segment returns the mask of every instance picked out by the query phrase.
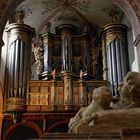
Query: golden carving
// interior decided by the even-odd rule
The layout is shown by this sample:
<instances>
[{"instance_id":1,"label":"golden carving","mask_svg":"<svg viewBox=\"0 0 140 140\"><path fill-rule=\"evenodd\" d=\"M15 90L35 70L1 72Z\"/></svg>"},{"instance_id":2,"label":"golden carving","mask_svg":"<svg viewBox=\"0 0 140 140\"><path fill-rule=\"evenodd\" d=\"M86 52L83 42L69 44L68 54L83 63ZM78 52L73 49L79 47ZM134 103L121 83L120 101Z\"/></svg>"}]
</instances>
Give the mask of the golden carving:
<instances>
[{"instance_id":1,"label":"golden carving","mask_svg":"<svg viewBox=\"0 0 140 140\"><path fill-rule=\"evenodd\" d=\"M38 75L42 74L43 70L43 41L41 36L39 35L38 34L34 42L33 43L33 49L36 62L37 66L37 69L36 70Z\"/></svg>"},{"instance_id":2,"label":"golden carving","mask_svg":"<svg viewBox=\"0 0 140 140\"><path fill-rule=\"evenodd\" d=\"M75 107L75 109L79 109L80 105L80 99L81 91L80 86L81 86L79 81L73 81L70 86L73 86L73 94L72 98L73 102L68 104L67 105L65 101L64 103L64 99L70 98L65 94L64 96L64 88L67 88L66 86L64 87L64 85L67 80L72 80L67 78L69 78L72 76L70 72L64 72L63 75L66 78L64 83L63 81L55 81L55 86L53 80L47 81L30 81L29 88L30 89L29 92L31 92L27 95L30 96L26 99L28 99L29 107L28 105L27 110L31 111L32 110L40 110L40 112L42 107L43 109L43 111L54 110L53 106L55 105L55 109L58 111L70 109L73 107ZM90 95L95 87L105 86L109 86L108 85L107 81L84 81L84 86L88 89L88 96L89 100L87 100L87 103L90 104L91 100L91 96ZM55 98L56 100L54 105L53 101L53 98L52 98L54 91L54 87L55 89ZM71 84L69 82L71 81L68 81L67 85ZM40 89L45 88L46 90L41 91L43 90ZM38 90L33 90L34 88ZM83 83L81 83L82 84L83 86ZM74 106L76 105L77 107ZM38 92L35 92L36 91Z\"/></svg>"},{"instance_id":3,"label":"golden carving","mask_svg":"<svg viewBox=\"0 0 140 140\"><path fill-rule=\"evenodd\" d=\"M25 18L25 11L23 10L18 10L20 11L16 11L15 20L16 18L16 23L22 23L23 24L24 23L23 19Z\"/></svg>"},{"instance_id":4,"label":"golden carving","mask_svg":"<svg viewBox=\"0 0 140 140\"><path fill-rule=\"evenodd\" d=\"M106 44L107 46L116 39L118 39L123 40L124 38L124 37L121 33L115 32L111 33L106 36Z\"/></svg>"},{"instance_id":5,"label":"golden carving","mask_svg":"<svg viewBox=\"0 0 140 140\"><path fill-rule=\"evenodd\" d=\"M7 104L6 109L8 111L14 111L12 110L17 111L24 111L25 110L26 100L22 98L12 97L11 97L7 100Z\"/></svg>"},{"instance_id":6,"label":"golden carving","mask_svg":"<svg viewBox=\"0 0 140 140\"><path fill-rule=\"evenodd\" d=\"M30 93L30 100L29 104L32 105L48 105L48 93Z\"/></svg>"},{"instance_id":7,"label":"golden carving","mask_svg":"<svg viewBox=\"0 0 140 140\"><path fill-rule=\"evenodd\" d=\"M125 35L127 30L127 26L126 26L122 24L117 24L113 23L115 24L111 23L113 24L109 24L103 27L103 31L105 34L106 42L106 46L107 46L116 39L124 40L125 39Z\"/></svg>"},{"instance_id":8,"label":"golden carving","mask_svg":"<svg viewBox=\"0 0 140 140\"><path fill-rule=\"evenodd\" d=\"M9 32L9 37L10 35L9 40L9 47L11 44L12 43L19 38L21 40L28 46L31 46L31 40L35 33L35 32L34 28L31 28L30 26L23 24L15 23L13 23L11 24L6 27L6 31Z\"/></svg>"},{"instance_id":9,"label":"golden carving","mask_svg":"<svg viewBox=\"0 0 140 140\"><path fill-rule=\"evenodd\" d=\"M93 74L96 74L96 67L98 56L99 56L100 46L98 47L93 47L91 50L91 55L92 67L91 65L93 72Z\"/></svg>"}]
</instances>

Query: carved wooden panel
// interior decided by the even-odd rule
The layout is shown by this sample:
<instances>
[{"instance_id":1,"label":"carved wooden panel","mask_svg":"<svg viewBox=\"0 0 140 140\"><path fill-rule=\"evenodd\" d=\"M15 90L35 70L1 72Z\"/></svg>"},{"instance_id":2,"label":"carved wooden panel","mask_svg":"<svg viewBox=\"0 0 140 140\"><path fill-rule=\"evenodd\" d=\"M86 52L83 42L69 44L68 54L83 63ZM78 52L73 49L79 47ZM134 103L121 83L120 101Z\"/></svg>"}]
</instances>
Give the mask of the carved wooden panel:
<instances>
[{"instance_id":1,"label":"carved wooden panel","mask_svg":"<svg viewBox=\"0 0 140 140\"><path fill-rule=\"evenodd\" d=\"M51 81L30 81L29 87L28 102L27 110L30 111L41 111L39 112L46 111L53 111L54 109L58 111L63 111L65 107L64 100L64 85L63 81L56 81L54 82L50 80ZM72 81L73 84L71 85L73 90L72 99L73 103L72 105L74 110L79 110L80 106L82 105L81 103L81 98L86 98L87 102L88 103L84 104L83 105L90 104L92 100L92 96L94 88L102 86L108 86L108 85L107 81L84 81L84 83L82 84L78 81ZM88 96L82 96L86 94ZM85 87L82 87L83 86ZM54 106L56 107L53 107Z\"/></svg>"}]
</instances>

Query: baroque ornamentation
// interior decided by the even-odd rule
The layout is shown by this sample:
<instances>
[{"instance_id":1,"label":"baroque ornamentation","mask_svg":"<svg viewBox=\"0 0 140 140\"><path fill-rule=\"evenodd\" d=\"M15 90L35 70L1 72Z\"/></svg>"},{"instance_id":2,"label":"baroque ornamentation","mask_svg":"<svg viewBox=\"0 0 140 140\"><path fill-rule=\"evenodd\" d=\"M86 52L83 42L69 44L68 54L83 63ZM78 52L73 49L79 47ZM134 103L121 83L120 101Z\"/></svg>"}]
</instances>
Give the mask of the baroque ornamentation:
<instances>
[{"instance_id":1,"label":"baroque ornamentation","mask_svg":"<svg viewBox=\"0 0 140 140\"><path fill-rule=\"evenodd\" d=\"M123 13L120 8L119 9L116 5L112 5L112 7L109 7L102 9L108 16L109 17L111 18L113 24L114 23L120 23L124 14Z\"/></svg>"},{"instance_id":2,"label":"baroque ornamentation","mask_svg":"<svg viewBox=\"0 0 140 140\"><path fill-rule=\"evenodd\" d=\"M31 8L30 10L27 6L24 5L20 7L16 10L15 16L15 20L17 24L18 23L24 24L24 18L31 14L32 14Z\"/></svg>"},{"instance_id":3,"label":"baroque ornamentation","mask_svg":"<svg viewBox=\"0 0 140 140\"><path fill-rule=\"evenodd\" d=\"M112 33L106 36L106 44L107 46L116 39L124 40L122 39L124 38L122 34L118 33Z\"/></svg>"},{"instance_id":4,"label":"baroque ornamentation","mask_svg":"<svg viewBox=\"0 0 140 140\"><path fill-rule=\"evenodd\" d=\"M15 15L16 23L19 23L24 24L25 12L26 11L20 10L18 12L17 10Z\"/></svg>"},{"instance_id":5,"label":"baroque ornamentation","mask_svg":"<svg viewBox=\"0 0 140 140\"><path fill-rule=\"evenodd\" d=\"M43 68L43 43L42 39L40 35L39 34L33 43L33 49L36 62L37 66L38 64L37 69L37 73L38 75L42 74Z\"/></svg>"},{"instance_id":6,"label":"baroque ornamentation","mask_svg":"<svg viewBox=\"0 0 140 140\"><path fill-rule=\"evenodd\" d=\"M96 74L96 67L97 61L99 54L100 47L99 49L99 47L95 47L91 49L91 56L92 66L93 74Z\"/></svg>"}]
</instances>

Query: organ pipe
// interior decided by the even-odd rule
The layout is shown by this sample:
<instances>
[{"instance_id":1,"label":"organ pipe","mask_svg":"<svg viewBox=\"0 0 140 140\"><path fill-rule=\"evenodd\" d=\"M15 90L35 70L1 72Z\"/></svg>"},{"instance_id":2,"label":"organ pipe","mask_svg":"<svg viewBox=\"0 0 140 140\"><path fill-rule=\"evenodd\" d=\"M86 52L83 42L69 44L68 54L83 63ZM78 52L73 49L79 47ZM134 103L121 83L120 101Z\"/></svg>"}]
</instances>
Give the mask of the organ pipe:
<instances>
[{"instance_id":1,"label":"organ pipe","mask_svg":"<svg viewBox=\"0 0 140 140\"><path fill-rule=\"evenodd\" d=\"M109 24L104 27L102 33L103 42L105 42L105 45L102 47L106 48L102 51L107 50L107 51L102 53L106 54L104 53L108 54L107 55L107 62L105 62L108 68L107 67L108 73L108 79L110 83L110 86L112 90L113 95L117 95L118 93L117 89L119 84L120 83L121 83L124 77L129 70L128 54L127 39L127 28L125 25L121 24ZM106 55L102 56L105 57ZM105 59L106 59L106 58L102 58Z\"/></svg>"}]
</instances>

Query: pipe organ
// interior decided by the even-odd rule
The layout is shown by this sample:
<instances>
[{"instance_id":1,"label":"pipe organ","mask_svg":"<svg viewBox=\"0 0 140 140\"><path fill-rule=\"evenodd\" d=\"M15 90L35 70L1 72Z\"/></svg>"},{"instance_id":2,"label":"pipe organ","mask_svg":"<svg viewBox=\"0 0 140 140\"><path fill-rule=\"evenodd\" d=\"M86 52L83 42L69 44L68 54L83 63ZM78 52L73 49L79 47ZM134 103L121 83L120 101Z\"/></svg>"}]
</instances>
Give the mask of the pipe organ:
<instances>
[{"instance_id":1,"label":"pipe organ","mask_svg":"<svg viewBox=\"0 0 140 140\"><path fill-rule=\"evenodd\" d=\"M8 55L7 74L7 85L6 89L8 89L7 92L7 111L10 111L14 114L12 115L17 115L17 112L22 112L25 110L26 106L26 101L27 93L28 89L27 88L28 82L30 78L30 62L31 44L32 38L34 34L34 29L30 27L27 25L19 23L12 23L14 24L10 24L7 28L7 32L9 33L9 48Z\"/></svg>"},{"instance_id":2,"label":"pipe organ","mask_svg":"<svg viewBox=\"0 0 140 140\"><path fill-rule=\"evenodd\" d=\"M70 24L63 24L57 27L55 34L48 32L42 34L38 34L34 39L34 29L22 23L13 23L8 26L7 30L9 34L9 42L7 70L5 89L6 96L5 97L5 110L12 114L12 118L16 124L20 119L20 114L26 121L26 117L32 119L32 113L35 113L34 117L39 121L36 117L36 113L40 113L43 119L43 127L46 131L54 125L65 119L66 122L82 107L86 106L92 102L92 95L94 88L101 86L110 86L112 90L113 95L117 95L117 87L122 80L129 68L128 64L126 32L126 26L118 24L109 25L104 28L101 35L102 37L100 42L98 36L95 32L95 35L86 32L79 34L77 32L77 27ZM36 65L35 70L38 76L38 79L31 79L31 65ZM53 120L52 125L45 123ZM32 42L32 48L33 52L31 52L31 40ZM31 55L34 55L34 60L32 59Z\"/></svg>"},{"instance_id":3,"label":"pipe organ","mask_svg":"<svg viewBox=\"0 0 140 140\"><path fill-rule=\"evenodd\" d=\"M29 88L29 99L28 104L29 102L28 110L32 110L33 106L39 106L45 104L47 104L46 110L55 110L60 111L77 110L80 106L85 106L90 103L92 95L93 88L103 85L107 85L107 81L102 81L101 75L100 79L97 74L102 68L100 61L102 61L102 56L98 62L99 56L100 51L101 53L101 47L97 41L97 38L89 33L77 34L77 29L74 25L68 24L62 24L56 28L56 35L49 32L37 36L33 42L35 58L37 66L37 72L40 82L36 81L30 81ZM101 65L101 69L97 69L97 65ZM43 96L46 102L42 103ZM46 91L41 91L46 87ZM96 78L99 81L95 81ZM35 86L36 84L40 87ZM99 74L102 75L102 73Z\"/></svg>"},{"instance_id":4,"label":"pipe organ","mask_svg":"<svg viewBox=\"0 0 140 140\"><path fill-rule=\"evenodd\" d=\"M129 70L128 50L127 41L127 28L125 25L121 24L109 24L104 27L102 33L103 50L103 54L104 66L103 65L104 73L104 79L108 80L110 84L110 86L112 90L112 94L114 95L118 95L118 91L117 90L119 83L121 83L124 77Z\"/></svg>"},{"instance_id":5,"label":"pipe organ","mask_svg":"<svg viewBox=\"0 0 140 140\"><path fill-rule=\"evenodd\" d=\"M85 72L87 72L87 78L94 80L96 75L93 71L93 69L96 69L96 66L93 68L91 64L93 60L92 57L93 57L91 52L92 48L96 50L97 46L91 42L91 35L87 34L89 33L84 33L80 35L77 35L76 32L76 27L70 24L64 24L66 25L61 25L56 28L56 34L46 33L42 35L43 45L44 43L43 52L43 62L42 73L39 74L39 78L42 79L49 79L50 77L50 73L55 69L57 73L61 73L65 71L67 71L72 72L73 76L78 76L81 70ZM100 50L101 46L98 48L98 52Z\"/></svg>"}]
</instances>

